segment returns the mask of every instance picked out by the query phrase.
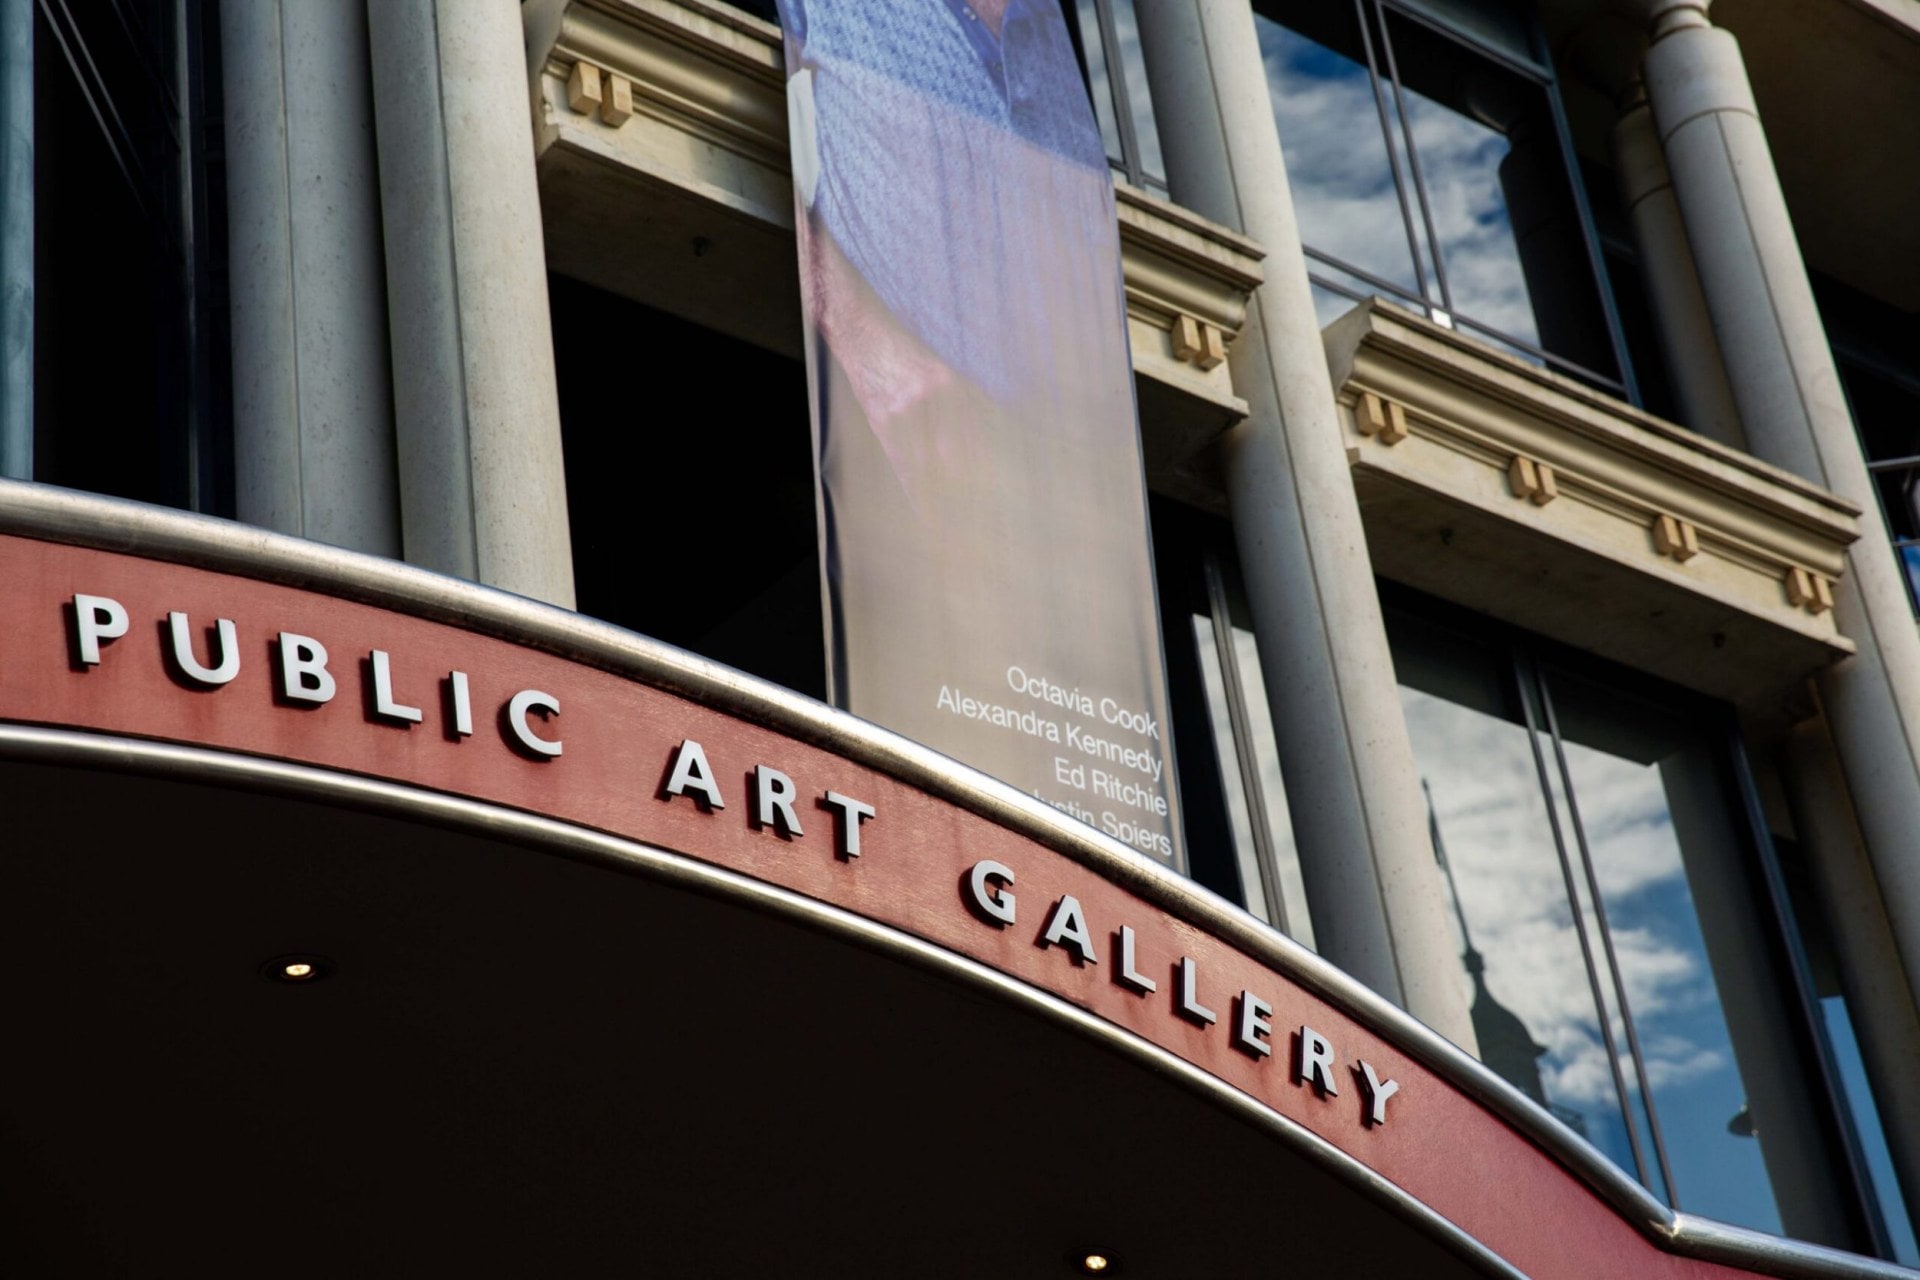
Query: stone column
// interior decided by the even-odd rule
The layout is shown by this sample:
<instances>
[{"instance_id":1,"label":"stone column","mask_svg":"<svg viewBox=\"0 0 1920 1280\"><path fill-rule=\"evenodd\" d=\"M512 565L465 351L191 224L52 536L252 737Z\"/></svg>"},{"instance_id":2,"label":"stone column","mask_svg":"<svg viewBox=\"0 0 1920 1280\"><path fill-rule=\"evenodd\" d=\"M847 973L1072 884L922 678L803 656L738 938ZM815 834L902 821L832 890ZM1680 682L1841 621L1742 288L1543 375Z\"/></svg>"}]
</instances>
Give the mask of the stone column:
<instances>
[{"instance_id":1,"label":"stone column","mask_svg":"<svg viewBox=\"0 0 1920 1280\"><path fill-rule=\"evenodd\" d=\"M1849 553L1848 572L1834 590L1837 625L1859 646L1858 655L1822 672L1818 682L1835 745L1908 983L1920 976L1920 687L1920 639L1833 362L1737 45L1731 35L1709 25L1705 0L1649 0L1652 42L1643 67L1647 92L1742 425L1753 454L1840 494L1863 508L1862 536Z\"/></svg>"},{"instance_id":2,"label":"stone column","mask_svg":"<svg viewBox=\"0 0 1920 1280\"><path fill-rule=\"evenodd\" d=\"M392 558L401 553L372 96L365 6L360 0L250 0L221 7L229 211L236 514L248 523Z\"/></svg>"},{"instance_id":3,"label":"stone column","mask_svg":"<svg viewBox=\"0 0 1920 1280\"><path fill-rule=\"evenodd\" d=\"M34 0L0 0L0 477L31 480L33 464L34 300Z\"/></svg>"},{"instance_id":4,"label":"stone column","mask_svg":"<svg viewBox=\"0 0 1920 1280\"><path fill-rule=\"evenodd\" d=\"M414 563L571 608L574 596L562 448L520 8L514 0L366 0L373 43L373 76L387 260L395 410L405 554Z\"/></svg>"},{"instance_id":5,"label":"stone column","mask_svg":"<svg viewBox=\"0 0 1920 1280\"><path fill-rule=\"evenodd\" d=\"M1319 949L1328 959L1470 1051L1475 1048L1457 942L1449 929L1440 874L1429 835L1323 347L1250 8L1245 0L1187 0L1140 6L1143 47L1176 200L1257 240L1266 248L1265 274L1230 357L1235 388L1252 410L1222 441L1228 493Z\"/></svg>"},{"instance_id":6,"label":"stone column","mask_svg":"<svg viewBox=\"0 0 1920 1280\"><path fill-rule=\"evenodd\" d=\"M1636 77L1628 90L1625 106L1609 137L1619 192L1628 214L1653 315L1685 425L1707 437L1744 451L1747 445L1673 189L1672 181L1642 82Z\"/></svg>"}]
</instances>

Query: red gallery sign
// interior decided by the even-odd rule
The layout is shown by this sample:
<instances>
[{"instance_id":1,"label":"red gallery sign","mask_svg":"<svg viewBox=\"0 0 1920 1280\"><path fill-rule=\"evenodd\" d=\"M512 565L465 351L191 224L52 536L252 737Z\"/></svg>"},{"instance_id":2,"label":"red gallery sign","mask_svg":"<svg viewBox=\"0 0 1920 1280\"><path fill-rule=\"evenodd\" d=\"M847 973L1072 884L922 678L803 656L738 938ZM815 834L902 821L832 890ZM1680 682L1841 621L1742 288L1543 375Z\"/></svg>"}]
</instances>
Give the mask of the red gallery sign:
<instances>
[{"instance_id":1,"label":"red gallery sign","mask_svg":"<svg viewBox=\"0 0 1920 1280\"><path fill-rule=\"evenodd\" d=\"M310 591L93 549L0 536L0 719L175 742L361 774L528 811L673 851L779 885L927 940L1044 989L1192 1063L1312 1131L1419 1200L1530 1276L1708 1277L1748 1273L1660 1250L1585 1183L1459 1086L1276 968L1050 846L869 766L670 692L522 644Z\"/></svg>"}]
</instances>

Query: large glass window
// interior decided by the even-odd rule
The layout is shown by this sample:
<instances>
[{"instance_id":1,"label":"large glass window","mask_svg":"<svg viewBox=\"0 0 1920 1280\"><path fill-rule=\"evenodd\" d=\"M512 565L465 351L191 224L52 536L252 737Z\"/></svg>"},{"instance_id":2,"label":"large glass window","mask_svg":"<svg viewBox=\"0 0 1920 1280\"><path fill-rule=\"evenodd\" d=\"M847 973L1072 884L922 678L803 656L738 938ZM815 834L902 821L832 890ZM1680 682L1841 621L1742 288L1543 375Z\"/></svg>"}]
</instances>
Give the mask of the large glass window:
<instances>
[{"instance_id":1,"label":"large glass window","mask_svg":"<svg viewBox=\"0 0 1920 1280\"><path fill-rule=\"evenodd\" d=\"M1167 187L1164 160L1147 81L1134 0L1064 0L1086 73L1097 120L1114 170L1131 184L1165 195Z\"/></svg>"},{"instance_id":2,"label":"large glass window","mask_svg":"<svg viewBox=\"0 0 1920 1280\"><path fill-rule=\"evenodd\" d=\"M1916 608L1920 610L1920 377L1869 361L1841 359L1839 368L1890 536Z\"/></svg>"},{"instance_id":3,"label":"large glass window","mask_svg":"<svg viewBox=\"0 0 1920 1280\"><path fill-rule=\"evenodd\" d=\"M1874 1225L1884 1233L1879 1253L1909 1267L1920 1267L1920 1244L1907 1208L1867 1071L1851 1008L1844 992L1839 957L1826 919L1815 900L1810 871L1801 848L1794 840L1775 838L1784 888L1790 900L1820 1018L1833 1054L1828 1074L1843 1099L1859 1136L1855 1171L1873 1190L1873 1206L1880 1220Z\"/></svg>"},{"instance_id":4,"label":"large glass window","mask_svg":"<svg viewBox=\"0 0 1920 1280\"><path fill-rule=\"evenodd\" d=\"M801 362L557 274L549 282L578 610L723 662L814 697L826 694L819 560L805 371ZM650 414L637 411L636 389L667 380L688 387L725 388L725 415L709 421L694 413Z\"/></svg>"},{"instance_id":5,"label":"large glass window","mask_svg":"<svg viewBox=\"0 0 1920 1280\"><path fill-rule=\"evenodd\" d=\"M40 4L36 15L32 70L35 162L34 235L34 480L227 515L232 504L222 133L216 20L203 0L124 0L114 4Z\"/></svg>"},{"instance_id":6,"label":"large glass window","mask_svg":"<svg viewBox=\"0 0 1920 1280\"><path fill-rule=\"evenodd\" d=\"M1207 592L1204 609L1189 607L1182 620L1192 628L1205 696L1213 759L1220 772L1242 891L1249 911L1311 948L1315 941L1280 765L1279 750L1269 711L1268 695L1247 606L1234 559L1216 549L1204 553L1201 569Z\"/></svg>"},{"instance_id":7,"label":"large glass window","mask_svg":"<svg viewBox=\"0 0 1920 1280\"><path fill-rule=\"evenodd\" d=\"M1193 877L1310 948L1314 938L1261 667L1227 522L1158 497L1152 500L1151 517L1183 812Z\"/></svg>"},{"instance_id":8,"label":"large glass window","mask_svg":"<svg viewBox=\"0 0 1920 1280\"><path fill-rule=\"evenodd\" d=\"M1407 723L1428 799L1435 849L1450 887L1475 1028L1484 1061L1678 1209L1745 1226L1856 1249L1873 1248L1875 1209L1860 1186L1835 1172L1848 1167L1855 1131L1829 1085L1830 1044L1816 1022L1767 839L1757 822L1725 709L1395 593L1387 617Z\"/></svg>"},{"instance_id":9,"label":"large glass window","mask_svg":"<svg viewBox=\"0 0 1920 1280\"><path fill-rule=\"evenodd\" d=\"M1492 6L1457 0L1441 5L1400 0L1322 0L1318 3L1275 5L1255 20L1299 223L1324 323L1371 294L1395 300L1520 355L1632 398L1587 216L1566 162L1567 142L1548 67L1535 57L1531 31Z\"/></svg>"},{"instance_id":10,"label":"large glass window","mask_svg":"<svg viewBox=\"0 0 1920 1280\"><path fill-rule=\"evenodd\" d=\"M1699 425L1690 421L1675 392L1671 371L1655 317L1644 266L1628 212L1622 204L1615 175L1601 166L1585 161L1578 166L1605 268L1605 275L1637 397L1633 403L1655 415L1698 431Z\"/></svg>"},{"instance_id":11,"label":"large glass window","mask_svg":"<svg viewBox=\"0 0 1920 1280\"><path fill-rule=\"evenodd\" d=\"M1820 311L1892 542L1916 607L1920 611L1920 314L1905 312L1828 278L1815 276L1814 285Z\"/></svg>"}]
</instances>

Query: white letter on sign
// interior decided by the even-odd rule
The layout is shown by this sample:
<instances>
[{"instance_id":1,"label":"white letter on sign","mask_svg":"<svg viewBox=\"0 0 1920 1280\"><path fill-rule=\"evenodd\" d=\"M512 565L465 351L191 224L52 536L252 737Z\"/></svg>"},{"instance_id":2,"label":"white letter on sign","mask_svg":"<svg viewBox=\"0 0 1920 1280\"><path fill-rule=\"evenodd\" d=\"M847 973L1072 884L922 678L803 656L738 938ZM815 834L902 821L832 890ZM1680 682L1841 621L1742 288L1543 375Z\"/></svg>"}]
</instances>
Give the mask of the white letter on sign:
<instances>
[{"instance_id":1,"label":"white letter on sign","mask_svg":"<svg viewBox=\"0 0 1920 1280\"><path fill-rule=\"evenodd\" d=\"M794 809L794 801L798 792L789 775L765 765L756 765L755 770L755 820L758 825L785 833L788 837L800 837L803 832Z\"/></svg>"},{"instance_id":2,"label":"white letter on sign","mask_svg":"<svg viewBox=\"0 0 1920 1280\"><path fill-rule=\"evenodd\" d=\"M390 654L376 649L371 651L370 662L373 684L375 715L405 723L420 723L425 719L422 709L397 702L394 694Z\"/></svg>"},{"instance_id":3,"label":"white letter on sign","mask_svg":"<svg viewBox=\"0 0 1920 1280\"><path fill-rule=\"evenodd\" d=\"M667 798L692 793L697 804L703 804L712 811L725 808L721 793L700 743L691 739L685 739L676 751L665 791Z\"/></svg>"},{"instance_id":4,"label":"white letter on sign","mask_svg":"<svg viewBox=\"0 0 1920 1280\"><path fill-rule=\"evenodd\" d=\"M86 665L98 665L101 661L101 641L125 637L129 628L129 616L123 604L109 598L76 593L72 600L75 613L75 641L80 661Z\"/></svg>"},{"instance_id":5,"label":"white letter on sign","mask_svg":"<svg viewBox=\"0 0 1920 1280\"><path fill-rule=\"evenodd\" d=\"M860 831L863 823L876 816L875 807L830 790L824 794L822 806L837 810L839 815L837 826L839 831L838 855L843 858L855 858L861 855Z\"/></svg>"},{"instance_id":6,"label":"white letter on sign","mask_svg":"<svg viewBox=\"0 0 1920 1280\"><path fill-rule=\"evenodd\" d=\"M1386 1110L1388 1100L1398 1092L1401 1087L1397 1081L1381 1079L1373 1066L1362 1060L1359 1064L1363 1075L1362 1083L1366 1098L1367 1110L1364 1119L1368 1126L1383 1125L1387 1118Z\"/></svg>"},{"instance_id":7,"label":"white letter on sign","mask_svg":"<svg viewBox=\"0 0 1920 1280\"><path fill-rule=\"evenodd\" d=\"M1323 1096L1337 1096L1338 1092L1334 1077L1335 1052L1329 1042L1312 1028L1303 1025L1299 1028L1294 1076L1296 1083L1310 1084Z\"/></svg>"},{"instance_id":8,"label":"white letter on sign","mask_svg":"<svg viewBox=\"0 0 1920 1280\"><path fill-rule=\"evenodd\" d=\"M228 684L239 674L241 658L238 646L235 623L227 619L217 619L219 658L217 666L209 668L199 664L194 651L189 617L185 612L175 611L168 613L172 655L181 672L198 683L214 686Z\"/></svg>"},{"instance_id":9,"label":"white letter on sign","mask_svg":"<svg viewBox=\"0 0 1920 1280\"><path fill-rule=\"evenodd\" d=\"M1064 895L1056 904L1039 944L1043 948L1050 946L1065 946L1075 952L1081 964L1097 963L1093 939L1085 919L1082 906L1074 895Z\"/></svg>"},{"instance_id":10,"label":"white letter on sign","mask_svg":"<svg viewBox=\"0 0 1920 1280\"><path fill-rule=\"evenodd\" d=\"M991 886L994 881L1009 887L1015 883L1014 873L1003 864L990 860L981 860L971 870L966 881L972 906L989 922L1001 927L1015 923L1015 895L1003 889L996 893Z\"/></svg>"},{"instance_id":11,"label":"white letter on sign","mask_svg":"<svg viewBox=\"0 0 1920 1280\"><path fill-rule=\"evenodd\" d=\"M529 710L539 709L551 715L559 715L560 709L558 701L550 695L536 690L523 690L513 696L509 703L507 715L508 725L517 741L528 750L542 757L552 758L562 755L562 743L558 740L545 740L534 735L528 721Z\"/></svg>"},{"instance_id":12,"label":"white letter on sign","mask_svg":"<svg viewBox=\"0 0 1920 1280\"><path fill-rule=\"evenodd\" d=\"M328 656L325 647L316 639L282 631L278 636L283 695L290 700L324 704L334 697L337 683L327 669Z\"/></svg>"},{"instance_id":13,"label":"white letter on sign","mask_svg":"<svg viewBox=\"0 0 1920 1280\"><path fill-rule=\"evenodd\" d=\"M1273 1010L1269 1004L1249 991L1243 990L1239 998L1234 1042L1237 1048L1257 1057L1266 1057L1272 1052L1267 1039L1271 1032L1270 1020Z\"/></svg>"}]
</instances>

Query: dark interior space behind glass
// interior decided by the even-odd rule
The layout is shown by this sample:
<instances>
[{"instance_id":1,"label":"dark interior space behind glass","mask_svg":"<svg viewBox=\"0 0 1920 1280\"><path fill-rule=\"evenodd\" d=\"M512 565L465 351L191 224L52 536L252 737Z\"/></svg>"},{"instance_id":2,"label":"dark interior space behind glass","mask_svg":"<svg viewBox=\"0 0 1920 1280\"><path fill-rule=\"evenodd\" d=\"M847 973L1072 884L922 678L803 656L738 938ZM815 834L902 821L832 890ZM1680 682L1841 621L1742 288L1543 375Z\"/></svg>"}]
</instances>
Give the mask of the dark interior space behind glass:
<instances>
[{"instance_id":1,"label":"dark interior space behind glass","mask_svg":"<svg viewBox=\"0 0 1920 1280\"><path fill-rule=\"evenodd\" d=\"M36 17L35 74L35 478L53 484L221 514L232 512L223 157L217 17L202 0L126 0L115 4L42 4Z\"/></svg>"},{"instance_id":2,"label":"dark interior space behind glass","mask_svg":"<svg viewBox=\"0 0 1920 1280\"><path fill-rule=\"evenodd\" d=\"M825 666L807 388L803 364L556 274L549 279L578 607L580 611L696 652L817 698L825 695Z\"/></svg>"},{"instance_id":3,"label":"dark interior space behind glass","mask_svg":"<svg viewBox=\"0 0 1920 1280\"><path fill-rule=\"evenodd\" d=\"M1879 503L1916 608L1920 610L1920 314L1905 312L1816 273L1813 287L1842 384L1876 488Z\"/></svg>"}]
</instances>

